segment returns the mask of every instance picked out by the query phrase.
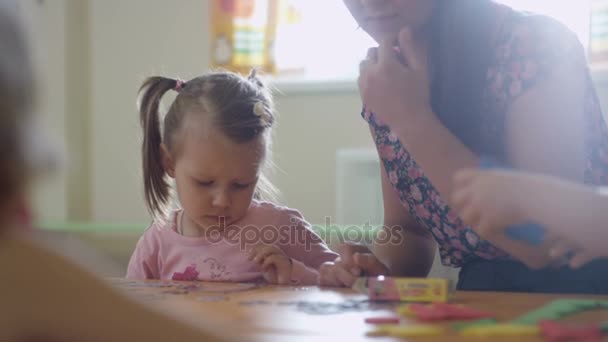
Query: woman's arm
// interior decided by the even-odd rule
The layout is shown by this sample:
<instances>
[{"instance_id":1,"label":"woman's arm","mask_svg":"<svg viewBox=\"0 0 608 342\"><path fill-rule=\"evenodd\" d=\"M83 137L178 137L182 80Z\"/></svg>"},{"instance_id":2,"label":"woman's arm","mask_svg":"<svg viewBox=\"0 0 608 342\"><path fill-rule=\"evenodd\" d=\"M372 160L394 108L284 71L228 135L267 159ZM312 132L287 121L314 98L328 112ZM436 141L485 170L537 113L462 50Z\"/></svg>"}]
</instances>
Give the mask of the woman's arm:
<instances>
[{"instance_id":1,"label":"woman's arm","mask_svg":"<svg viewBox=\"0 0 608 342\"><path fill-rule=\"evenodd\" d=\"M580 183L584 182L585 155L584 114L585 79L585 69L577 59L562 59L553 63L552 72L528 89L511 103L505 118L505 141L508 163L516 170L555 176L557 180L568 180ZM546 218L553 216L559 219L568 210L558 209L564 205L576 206L574 198L578 192L574 191L564 197L555 198L550 194L561 188L554 183L540 182L532 189L522 188L511 197L523 202L530 217L548 226L563 226L563 224L549 223ZM489 224L475 223L479 218L467 219L469 224L491 242L515 256L530 266L541 267L552 261L550 257L553 243L547 240L540 246L531 246L514 241L504 235L505 224ZM504 197L515 191L515 187L511 186L498 192ZM522 86L518 83L506 87L515 90ZM537 188L544 184L555 184L542 190ZM491 216L485 210L482 216ZM452 204L459 207L452 197ZM524 82L517 79L511 82Z\"/></svg>"},{"instance_id":2,"label":"woman's arm","mask_svg":"<svg viewBox=\"0 0 608 342\"><path fill-rule=\"evenodd\" d=\"M421 167L434 186L444 199L449 200L452 190L452 177L458 169L477 167L477 156L471 151L453 134L446 128L432 111L428 70L426 44L413 38L408 29L404 28L399 32L398 37L389 37L380 43L377 53L370 55L361 65L358 83L362 100L368 111L373 113L378 123L389 127L413 158ZM403 63L395 54L394 46L395 38L399 43Z\"/></svg>"},{"instance_id":3,"label":"woman's arm","mask_svg":"<svg viewBox=\"0 0 608 342\"><path fill-rule=\"evenodd\" d=\"M490 81L501 85L500 101L506 101L507 108L504 125L507 160L516 169L550 174L581 181L585 164L584 151L584 101L586 76L585 59L575 38L564 35L557 37L539 32L538 36L528 37L515 31L513 40L520 42L511 47L512 54L505 57L494 79ZM413 41L403 30L399 35L399 41L407 67L395 61L393 50L393 41L383 42L378 51L378 59L364 62L359 81L360 93L365 104L383 123L387 124L417 162L442 196L449 204L452 192L452 178L457 170L477 167L478 161L477 156L446 128L432 111L428 89L428 67L424 61L424 45ZM564 43L550 43L554 40ZM539 47L527 45L536 43Z\"/></svg>"},{"instance_id":4,"label":"woman's arm","mask_svg":"<svg viewBox=\"0 0 608 342\"><path fill-rule=\"evenodd\" d=\"M574 181L582 182L585 165L584 144L584 104L585 76L584 70L572 63L564 62L555 67L555 71L547 78L525 92L511 104L505 118L505 139L508 162L514 169L556 176ZM452 178L458 169L477 167L478 159L467 147L444 126L433 113L417 116L418 122L408 122L393 128L396 134L420 166L436 188L449 203L453 188Z\"/></svg>"},{"instance_id":5,"label":"woman's arm","mask_svg":"<svg viewBox=\"0 0 608 342\"><path fill-rule=\"evenodd\" d=\"M528 90L512 103L505 119L505 137L507 156L511 165L518 170L551 175L578 182L582 182L586 163L584 152L584 113L585 71L583 67L568 61L563 61L554 67L551 75Z\"/></svg>"},{"instance_id":6,"label":"woman's arm","mask_svg":"<svg viewBox=\"0 0 608 342\"><path fill-rule=\"evenodd\" d=\"M432 236L415 222L410 215L407 207L402 204L387 178L383 164L380 169L382 184L384 215L384 225L370 246L347 244L340 246L339 252L341 256L334 262L327 262L320 266L320 279L319 284L323 286L345 286L350 287L361 273L371 276L387 274L397 276L427 277L432 265L436 249L436 243Z\"/></svg>"},{"instance_id":7,"label":"woman's arm","mask_svg":"<svg viewBox=\"0 0 608 342\"><path fill-rule=\"evenodd\" d=\"M417 117L415 122L408 121L394 127L393 131L398 137L404 146L420 166L435 188L449 204L453 187L453 175L459 170L465 168L475 168L478 164L478 157L470 150L453 134L444 126L434 113L427 113Z\"/></svg>"},{"instance_id":8,"label":"woman's arm","mask_svg":"<svg viewBox=\"0 0 608 342\"><path fill-rule=\"evenodd\" d=\"M387 178L383 166L381 172L384 209L384 225L383 230L374 242L371 248L373 253L389 270L391 275L419 277L426 277L432 265L436 249L436 243L430 233L419 226L412 218L407 208L402 204ZM382 234L388 234L387 238L383 238Z\"/></svg>"}]
</instances>

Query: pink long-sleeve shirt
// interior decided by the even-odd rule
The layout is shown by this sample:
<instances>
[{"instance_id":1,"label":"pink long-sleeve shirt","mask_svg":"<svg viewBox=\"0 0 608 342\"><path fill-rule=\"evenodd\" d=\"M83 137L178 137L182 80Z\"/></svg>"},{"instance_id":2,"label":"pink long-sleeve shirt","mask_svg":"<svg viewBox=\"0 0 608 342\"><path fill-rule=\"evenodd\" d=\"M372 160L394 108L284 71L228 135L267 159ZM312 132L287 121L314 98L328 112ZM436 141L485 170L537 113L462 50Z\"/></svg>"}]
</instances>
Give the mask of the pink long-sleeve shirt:
<instances>
[{"instance_id":1,"label":"pink long-sleeve shirt","mask_svg":"<svg viewBox=\"0 0 608 342\"><path fill-rule=\"evenodd\" d=\"M251 248L259 244L272 244L278 246L293 262L291 282L300 285L316 285L318 281L318 268L323 262L336 260L337 255L328 248L319 236L312 231L310 226L297 210L279 206L268 202L262 202L254 200L244 218L224 229L208 229L202 237L185 237L178 233L178 219L182 210L173 211L166 222L156 221L147 229L139 240L128 266L127 278L136 279L189 280L243 282L251 282L263 279L262 268L248 259Z\"/></svg>"}]
</instances>

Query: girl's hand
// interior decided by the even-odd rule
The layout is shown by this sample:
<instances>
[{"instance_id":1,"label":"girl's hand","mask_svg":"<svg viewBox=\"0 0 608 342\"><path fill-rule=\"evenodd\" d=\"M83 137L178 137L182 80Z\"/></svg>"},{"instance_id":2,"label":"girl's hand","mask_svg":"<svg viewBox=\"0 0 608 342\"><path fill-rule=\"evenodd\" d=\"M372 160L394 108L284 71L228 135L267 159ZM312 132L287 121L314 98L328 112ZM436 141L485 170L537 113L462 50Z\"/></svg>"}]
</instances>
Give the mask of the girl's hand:
<instances>
[{"instance_id":1,"label":"girl's hand","mask_svg":"<svg viewBox=\"0 0 608 342\"><path fill-rule=\"evenodd\" d=\"M248 259L258 264L262 269L264 278L267 282L272 284L289 285L291 282L291 277L293 265L291 259L278 247L274 245L264 245L262 244L252 248Z\"/></svg>"},{"instance_id":2,"label":"girl's hand","mask_svg":"<svg viewBox=\"0 0 608 342\"><path fill-rule=\"evenodd\" d=\"M356 276L349 272L340 261L341 260L337 259L333 262L325 262L320 266L319 271L319 286L332 287L350 287L355 282Z\"/></svg>"},{"instance_id":3,"label":"girl's hand","mask_svg":"<svg viewBox=\"0 0 608 342\"><path fill-rule=\"evenodd\" d=\"M361 62L358 82L361 98L367 110L373 112L382 123L387 125L393 130L405 125L414 125L418 118L433 115L430 103L430 89L428 73L427 58L425 49L415 44L409 29L403 28L398 36L383 40L378 49L370 49L367 59ZM395 50L394 45L397 40L399 47L399 51Z\"/></svg>"}]
</instances>

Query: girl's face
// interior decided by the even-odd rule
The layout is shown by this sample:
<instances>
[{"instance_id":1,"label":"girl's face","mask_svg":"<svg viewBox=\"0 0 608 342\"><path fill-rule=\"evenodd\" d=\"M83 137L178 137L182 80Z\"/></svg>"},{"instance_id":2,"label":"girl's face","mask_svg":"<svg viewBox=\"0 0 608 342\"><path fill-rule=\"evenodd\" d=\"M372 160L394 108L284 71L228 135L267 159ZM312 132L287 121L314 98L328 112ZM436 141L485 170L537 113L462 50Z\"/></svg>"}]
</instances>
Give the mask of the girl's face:
<instances>
[{"instance_id":1,"label":"girl's face","mask_svg":"<svg viewBox=\"0 0 608 342\"><path fill-rule=\"evenodd\" d=\"M345 4L362 29L378 42L388 37L396 36L403 27L407 26L414 30L424 25L429 19L435 5L436 0L344 0Z\"/></svg>"},{"instance_id":2,"label":"girl's face","mask_svg":"<svg viewBox=\"0 0 608 342\"><path fill-rule=\"evenodd\" d=\"M245 216L251 203L257 183L261 166L265 157L265 140L261 137L249 143L239 144L233 142L209 122L210 115L186 115L182 127L178 132L179 136L176 140L176 152L173 157L168 157L165 152L165 168L169 175L175 179L178 197L186 217L197 226L203 230L213 226L223 227L223 222L228 225L237 221Z\"/></svg>"}]
</instances>

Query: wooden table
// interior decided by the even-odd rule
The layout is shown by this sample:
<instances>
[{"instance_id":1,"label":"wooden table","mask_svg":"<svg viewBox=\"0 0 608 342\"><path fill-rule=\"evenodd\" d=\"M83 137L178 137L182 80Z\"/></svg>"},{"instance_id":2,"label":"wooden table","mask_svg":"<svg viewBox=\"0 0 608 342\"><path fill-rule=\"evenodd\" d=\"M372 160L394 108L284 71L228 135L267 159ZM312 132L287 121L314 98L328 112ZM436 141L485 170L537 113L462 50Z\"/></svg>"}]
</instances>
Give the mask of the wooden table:
<instances>
[{"instance_id":1,"label":"wooden table","mask_svg":"<svg viewBox=\"0 0 608 342\"><path fill-rule=\"evenodd\" d=\"M396 339L381 337L369 337L365 334L374 327L364 323L364 318L391 315L391 304L372 304L364 302L366 297L348 289L301 287L256 286L252 284L167 282L149 281L139 282L117 279L109 279L113 284L142 300L186 312L191 319L210 319L236 335L252 339L266 341L295 341L316 339L342 341L391 341ZM472 307L495 313L499 321L512 319L558 298L591 298L608 300L608 297L539 295L529 294L476 292L454 292L451 297L450 302L465 304ZM608 310L584 313L567 319L572 322L608 322ZM462 337L449 328L446 335L411 339L413 341L460 341L471 340ZM541 339L518 339L518 341L540 341ZM330 314L329 310L339 311ZM513 340L507 338L498 340Z\"/></svg>"}]
</instances>

